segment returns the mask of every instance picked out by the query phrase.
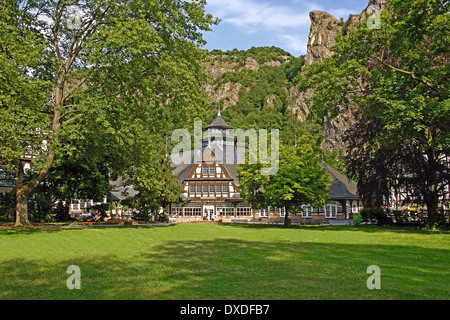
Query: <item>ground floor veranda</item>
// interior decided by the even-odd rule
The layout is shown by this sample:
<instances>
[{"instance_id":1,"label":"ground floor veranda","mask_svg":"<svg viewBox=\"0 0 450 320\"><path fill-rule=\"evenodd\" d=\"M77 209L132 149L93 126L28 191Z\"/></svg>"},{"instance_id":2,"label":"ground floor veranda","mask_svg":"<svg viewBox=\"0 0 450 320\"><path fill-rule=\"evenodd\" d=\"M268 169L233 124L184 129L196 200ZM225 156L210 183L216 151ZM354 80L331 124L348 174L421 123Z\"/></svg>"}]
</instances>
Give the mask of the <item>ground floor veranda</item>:
<instances>
[{"instance_id":1,"label":"ground floor veranda","mask_svg":"<svg viewBox=\"0 0 450 320\"><path fill-rule=\"evenodd\" d=\"M175 204L171 204L166 210L170 217L170 222L191 222L210 221L233 222L247 221L260 222L272 222L285 219L286 212L285 208L270 207L263 209L254 209L249 205L244 202L200 202L192 201L182 206ZM359 213L359 206L358 202L348 201L334 201L330 200L325 206L318 208L314 208L310 206L304 206L299 210L289 212L289 217L293 220L298 220L304 222L314 223L324 222L328 220L346 220L353 219L353 214Z\"/></svg>"}]
</instances>

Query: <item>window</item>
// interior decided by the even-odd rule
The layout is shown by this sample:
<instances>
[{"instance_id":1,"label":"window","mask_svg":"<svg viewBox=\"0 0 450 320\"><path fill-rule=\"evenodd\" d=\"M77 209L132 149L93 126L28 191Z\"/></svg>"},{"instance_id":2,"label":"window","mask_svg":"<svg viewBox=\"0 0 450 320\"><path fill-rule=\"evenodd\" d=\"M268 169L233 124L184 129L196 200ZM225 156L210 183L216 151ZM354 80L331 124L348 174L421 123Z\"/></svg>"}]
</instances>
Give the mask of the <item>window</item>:
<instances>
[{"instance_id":1,"label":"window","mask_svg":"<svg viewBox=\"0 0 450 320\"><path fill-rule=\"evenodd\" d=\"M214 185L210 185L210 195L214 195L215 187Z\"/></svg>"},{"instance_id":2,"label":"window","mask_svg":"<svg viewBox=\"0 0 450 320\"><path fill-rule=\"evenodd\" d=\"M228 185L223 185L222 187L222 191L224 194L228 194Z\"/></svg>"},{"instance_id":3,"label":"window","mask_svg":"<svg viewBox=\"0 0 450 320\"><path fill-rule=\"evenodd\" d=\"M201 206L197 204L193 203L191 204L189 204L184 207L184 215L187 216L200 216L202 215Z\"/></svg>"},{"instance_id":4,"label":"window","mask_svg":"<svg viewBox=\"0 0 450 320\"><path fill-rule=\"evenodd\" d=\"M279 213L280 211L280 217L285 217L285 208L283 207L284 208L280 208Z\"/></svg>"},{"instance_id":5,"label":"window","mask_svg":"<svg viewBox=\"0 0 450 320\"><path fill-rule=\"evenodd\" d=\"M203 185L203 194L206 195L208 194L208 185Z\"/></svg>"},{"instance_id":6,"label":"window","mask_svg":"<svg viewBox=\"0 0 450 320\"><path fill-rule=\"evenodd\" d=\"M325 217L328 218L336 218L337 212L337 205L333 204L329 204L329 205L324 207L325 213Z\"/></svg>"},{"instance_id":7,"label":"window","mask_svg":"<svg viewBox=\"0 0 450 320\"><path fill-rule=\"evenodd\" d=\"M247 204L239 204L236 209L236 212L237 216L251 216L252 212L252 207Z\"/></svg>"},{"instance_id":8,"label":"window","mask_svg":"<svg viewBox=\"0 0 450 320\"><path fill-rule=\"evenodd\" d=\"M356 201L353 201L352 204L352 213L357 213L358 211L358 206Z\"/></svg>"},{"instance_id":9,"label":"window","mask_svg":"<svg viewBox=\"0 0 450 320\"><path fill-rule=\"evenodd\" d=\"M217 213L221 215L230 216L234 216L234 207L232 204L226 203L219 203L217 206Z\"/></svg>"},{"instance_id":10,"label":"window","mask_svg":"<svg viewBox=\"0 0 450 320\"><path fill-rule=\"evenodd\" d=\"M189 188L190 192L191 193L195 193L195 185L190 185L190 190Z\"/></svg>"},{"instance_id":11,"label":"window","mask_svg":"<svg viewBox=\"0 0 450 320\"><path fill-rule=\"evenodd\" d=\"M203 166L202 173L203 171L203 176L208 176L208 167L207 166Z\"/></svg>"},{"instance_id":12,"label":"window","mask_svg":"<svg viewBox=\"0 0 450 320\"><path fill-rule=\"evenodd\" d=\"M260 212L260 216L263 217L268 217L268 210L266 209L261 209Z\"/></svg>"},{"instance_id":13,"label":"window","mask_svg":"<svg viewBox=\"0 0 450 320\"><path fill-rule=\"evenodd\" d=\"M197 185L197 189L196 187L197 191L197 194L201 194L202 188L202 186L201 185Z\"/></svg>"},{"instance_id":14,"label":"window","mask_svg":"<svg viewBox=\"0 0 450 320\"><path fill-rule=\"evenodd\" d=\"M175 215L181 215L182 213L182 209L181 207L173 206L172 207L171 213Z\"/></svg>"},{"instance_id":15,"label":"window","mask_svg":"<svg viewBox=\"0 0 450 320\"><path fill-rule=\"evenodd\" d=\"M216 185L216 193L221 193L222 191L222 186L220 185Z\"/></svg>"},{"instance_id":16,"label":"window","mask_svg":"<svg viewBox=\"0 0 450 320\"><path fill-rule=\"evenodd\" d=\"M305 206L303 207L302 216L304 218L312 218L312 214L313 208L310 206Z\"/></svg>"},{"instance_id":17,"label":"window","mask_svg":"<svg viewBox=\"0 0 450 320\"><path fill-rule=\"evenodd\" d=\"M209 166L209 174L210 176L214 176L215 174L215 167L211 166L210 168Z\"/></svg>"}]
</instances>

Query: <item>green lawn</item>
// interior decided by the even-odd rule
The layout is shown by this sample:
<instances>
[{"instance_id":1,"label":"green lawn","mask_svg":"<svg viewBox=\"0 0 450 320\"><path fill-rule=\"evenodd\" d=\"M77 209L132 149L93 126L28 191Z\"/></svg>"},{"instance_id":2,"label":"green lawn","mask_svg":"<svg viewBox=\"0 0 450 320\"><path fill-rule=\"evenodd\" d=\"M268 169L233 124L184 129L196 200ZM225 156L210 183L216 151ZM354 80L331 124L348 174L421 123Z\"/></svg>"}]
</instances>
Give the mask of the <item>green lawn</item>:
<instances>
[{"instance_id":1,"label":"green lawn","mask_svg":"<svg viewBox=\"0 0 450 320\"><path fill-rule=\"evenodd\" d=\"M368 227L295 227L291 228L242 225L196 224L181 224L170 226L97 227L71 228L0 229L0 299L226 299L288 299L450 299L450 233L422 231L411 229ZM66 285L67 269L71 265L78 265L81 271L81 290L69 290ZM381 268L381 290L369 290L365 284L369 276L366 268L375 264Z\"/></svg>"}]
</instances>

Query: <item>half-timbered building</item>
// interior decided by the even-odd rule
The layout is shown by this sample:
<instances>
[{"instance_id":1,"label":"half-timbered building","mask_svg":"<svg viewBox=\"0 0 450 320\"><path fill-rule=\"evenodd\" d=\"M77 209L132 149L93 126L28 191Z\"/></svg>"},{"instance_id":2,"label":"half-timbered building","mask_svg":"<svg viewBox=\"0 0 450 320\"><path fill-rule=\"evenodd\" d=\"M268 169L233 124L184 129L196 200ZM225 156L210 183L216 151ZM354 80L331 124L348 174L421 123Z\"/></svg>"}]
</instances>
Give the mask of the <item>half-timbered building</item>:
<instances>
[{"instance_id":1,"label":"half-timbered building","mask_svg":"<svg viewBox=\"0 0 450 320\"><path fill-rule=\"evenodd\" d=\"M185 205L171 204L167 209L178 222L184 222L210 220L227 222L236 221L272 221L284 218L285 208L270 207L262 210L254 210L240 195L239 181L237 175L238 159L243 159L246 149L238 147L237 140L232 134L232 127L227 124L220 113L206 129L206 133L202 141L202 148L198 150L191 150L189 154L190 162L176 165L173 172L177 177L184 191L183 196L186 201ZM361 204L357 194L356 183L341 174L329 166L325 165L332 178L332 184L330 188L330 196L326 205L321 208L313 208L305 205L301 213L291 214L291 220L300 219L306 222L314 222L318 223L329 220L345 220L352 219L353 214L359 212Z\"/></svg>"}]
</instances>

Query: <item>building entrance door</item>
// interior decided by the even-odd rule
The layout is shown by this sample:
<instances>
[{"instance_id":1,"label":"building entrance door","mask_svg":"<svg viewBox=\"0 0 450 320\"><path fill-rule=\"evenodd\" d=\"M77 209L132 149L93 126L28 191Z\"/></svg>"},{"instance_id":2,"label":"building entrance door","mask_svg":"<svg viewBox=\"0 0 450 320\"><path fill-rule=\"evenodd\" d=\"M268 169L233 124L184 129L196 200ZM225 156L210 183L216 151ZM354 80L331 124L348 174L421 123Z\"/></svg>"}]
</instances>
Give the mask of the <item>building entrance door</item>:
<instances>
[{"instance_id":1,"label":"building entrance door","mask_svg":"<svg viewBox=\"0 0 450 320\"><path fill-rule=\"evenodd\" d=\"M203 209L204 215L208 221L213 221L215 218L215 209L213 204L205 204Z\"/></svg>"}]
</instances>

